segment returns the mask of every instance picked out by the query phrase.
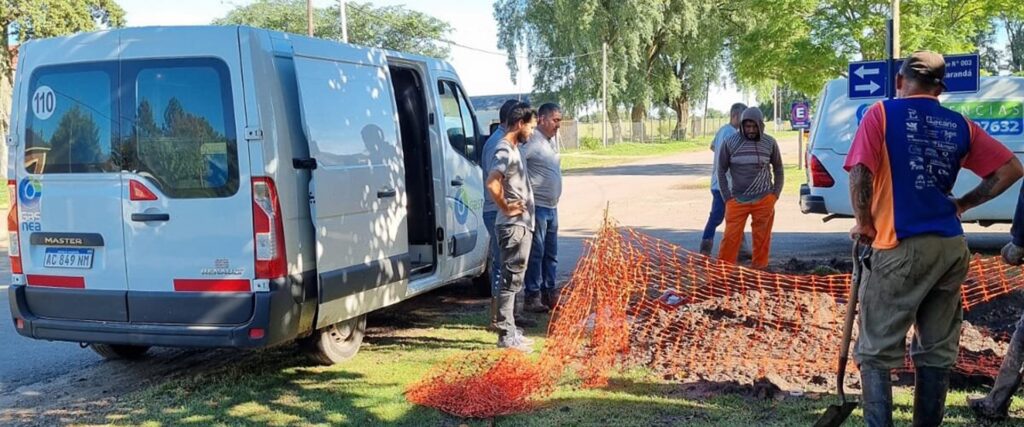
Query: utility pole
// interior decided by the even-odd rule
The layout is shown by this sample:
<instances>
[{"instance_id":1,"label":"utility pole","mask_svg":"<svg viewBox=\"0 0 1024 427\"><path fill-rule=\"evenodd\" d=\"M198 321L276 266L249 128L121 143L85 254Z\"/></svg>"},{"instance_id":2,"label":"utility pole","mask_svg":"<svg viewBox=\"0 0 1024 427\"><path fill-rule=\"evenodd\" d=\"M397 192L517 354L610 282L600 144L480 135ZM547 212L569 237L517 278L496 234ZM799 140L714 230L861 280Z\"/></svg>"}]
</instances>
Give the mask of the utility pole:
<instances>
[{"instance_id":1,"label":"utility pole","mask_svg":"<svg viewBox=\"0 0 1024 427\"><path fill-rule=\"evenodd\" d=\"M347 13L346 0L339 0L340 18L341 32L342 40L345 44L349 42L347 30Z\"/></svg>"},{"instance_id":2,"label":"utility pole","mask_svg":"<svg viewBox=\"0 0 1024 427\"><path fill-rule=\"evenodd\" d=\"M308 36L313 37L314 33L313 12L312 0L307 0L307 24Z\"/></svg>"},{"instance_id":3,"label":"utility pole","mask_svg":"<svg viewBox=\"0 0 1024 427\"><path fill-rule=\"evenodd\" d=\"M900 0L892 0L891 4L891 8L893 23L892 31L893 49L893 58L898 58L901 56L900 41Z\"/></svg>"},{"instance_id":4,"label":"utility pole","mask_svg":"<svg viewBox=\"0 0 1024 427\"><path fill-rule=\"evenodd\" d=\"M888 84L887 93L889 100L896 97L895 77L898 71L894 69L896 65L896 60L900 55L900 39L899 35L900 17L900 0L891 0L891 17L886 21L887 31L886 37L887 47L887 59L888 67L892 77Z\"/></svg>"},{"instance_id":5,"label":"utility pole","mask_svg":"<svg viewBox=\"0 0 1024 427\"><path fill-rule=\"evenodd\" d=\"M773 113L774 131L778 133L780 125L779 116L779 92L778 83L775 83L773 90L773 98L774 96L773 105Z\"/></svg>"},{"instance_id":6,"label":"utility pole","mask_svg":"<svg viewBox=\"0 0 1024 427\"><path fill-rule=\"evenodd\" d=\"M602 46L602 116L603 114L602 123L602 142L604 147L608 147L608 100L607 87L608 81L607 69L608 65L607 50L607 41Z\"/></svg>"}]
</instances>

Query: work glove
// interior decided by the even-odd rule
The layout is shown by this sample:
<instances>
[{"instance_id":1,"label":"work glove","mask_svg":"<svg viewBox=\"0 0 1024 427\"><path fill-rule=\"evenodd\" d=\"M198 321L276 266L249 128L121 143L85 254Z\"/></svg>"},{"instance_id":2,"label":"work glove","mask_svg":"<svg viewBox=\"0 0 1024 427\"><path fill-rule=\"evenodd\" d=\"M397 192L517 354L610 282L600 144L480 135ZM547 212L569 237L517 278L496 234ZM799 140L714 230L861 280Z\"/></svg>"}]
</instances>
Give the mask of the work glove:
<instances>
[{"instance_id":1,"label":"work glove","mask_svg":"<svg viewBox=\"0 0 1024 427\"><path fill-rule=\"evenodd\" d=\"M1024 263L1024 247L1018 246L1011 242L1002 247L1001 254L1005 263L1016 266Z\"/></svg>"}]
</instances>

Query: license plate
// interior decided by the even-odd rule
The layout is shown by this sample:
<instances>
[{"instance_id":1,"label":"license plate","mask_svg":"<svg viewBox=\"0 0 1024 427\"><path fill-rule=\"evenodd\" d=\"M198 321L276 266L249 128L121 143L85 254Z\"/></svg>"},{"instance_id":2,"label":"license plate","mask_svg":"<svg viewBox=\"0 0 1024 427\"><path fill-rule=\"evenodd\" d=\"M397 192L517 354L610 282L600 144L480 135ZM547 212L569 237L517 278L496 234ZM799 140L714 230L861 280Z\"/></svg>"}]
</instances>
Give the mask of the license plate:
<instances>
[{"instance_id":1,"label":"license plate","mask_svg":"<svg viewBox=\"0 0 1024 427\"><path fill-rule=\"evenodd\" d=\"M51 268L65 268L90 269L93 261L94 249L74 248L45 248L44 267Z\"/></svg>"}]
</instances>

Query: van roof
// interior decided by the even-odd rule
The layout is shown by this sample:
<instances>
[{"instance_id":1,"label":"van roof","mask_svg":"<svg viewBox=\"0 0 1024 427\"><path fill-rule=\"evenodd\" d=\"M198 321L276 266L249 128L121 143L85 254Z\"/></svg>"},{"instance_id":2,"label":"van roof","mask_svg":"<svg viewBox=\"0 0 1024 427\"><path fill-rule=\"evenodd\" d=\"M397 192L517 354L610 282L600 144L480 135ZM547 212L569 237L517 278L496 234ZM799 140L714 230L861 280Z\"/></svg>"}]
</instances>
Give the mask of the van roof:
<instances>
[{"instance_id":1,"label":"van roof","mask_svg":"<svg viewBox=\"0 0 1024 427\"><path fill-rule=\"evenodd\" d=\"M170 33L191 39L200 39L217 36L222 36L226 33L235 33L241 29L247 29L257 32L265 32L286 39L296 39L325 40L302 35L240 25L206 25L204 26L152 26L119 28L77 33L65 36L41 39L34 39L25 43L21 48L29 47L33 50L44 47L51 48L66 48L74 45L90 43L111 38L159 36L166 36ZM387 56L424 63L433 70L446 71L455 71L450 63L441 59L404 52L369 47L348 43L354 47L381 52Z\"/></svg>"}]
</instances>

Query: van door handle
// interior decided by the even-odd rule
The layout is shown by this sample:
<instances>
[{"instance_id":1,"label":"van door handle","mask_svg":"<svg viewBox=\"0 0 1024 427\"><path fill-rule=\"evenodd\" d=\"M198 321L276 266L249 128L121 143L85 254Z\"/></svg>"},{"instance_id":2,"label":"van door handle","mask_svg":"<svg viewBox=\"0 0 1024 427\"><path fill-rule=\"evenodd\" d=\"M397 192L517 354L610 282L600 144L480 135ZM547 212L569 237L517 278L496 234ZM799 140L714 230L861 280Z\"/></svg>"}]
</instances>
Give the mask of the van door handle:
<instances>
[{"instance_id":1,"label":"van door handle","mask_svg":"<svg viewBox=\"0 0 1024 427\"><path fill-rule=\"evenodd\" d=\"M148 222L169 221L170 217L169 214L164 213L156 214L145 214L135 213L131 215L131 220L137 222Z\"/></svg>"},{"instance_id":2,"label":"van door handle","mask_svg":"<svg viewBox=\"0 0 1024 427\"><path fill-rule=\"evenodd\" d=\"M463 186L464 185L464 181L461 177L457 177L451 181L451 185L457 187Z\"/></svg>"},{"instance_id":3,"label":"van door handle","mask_svg":"<svg viewBox=\"0 0 1024 427\"><path fill-rule=\"evenodd\" d=\"M397 192L395 189L390 188L386 188L378 191L377 194L378 198L391 198L396 196Z\"/></svg>"}]
</instances>

